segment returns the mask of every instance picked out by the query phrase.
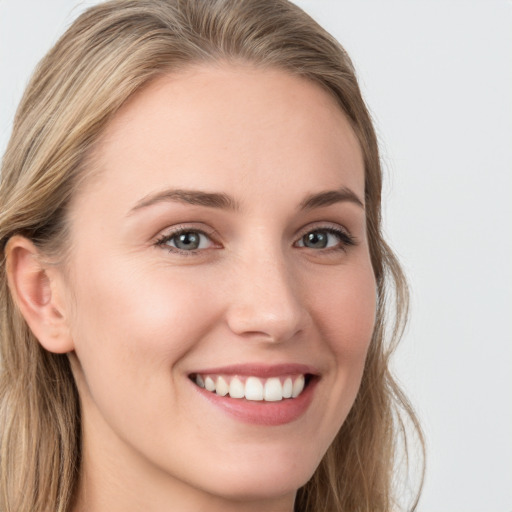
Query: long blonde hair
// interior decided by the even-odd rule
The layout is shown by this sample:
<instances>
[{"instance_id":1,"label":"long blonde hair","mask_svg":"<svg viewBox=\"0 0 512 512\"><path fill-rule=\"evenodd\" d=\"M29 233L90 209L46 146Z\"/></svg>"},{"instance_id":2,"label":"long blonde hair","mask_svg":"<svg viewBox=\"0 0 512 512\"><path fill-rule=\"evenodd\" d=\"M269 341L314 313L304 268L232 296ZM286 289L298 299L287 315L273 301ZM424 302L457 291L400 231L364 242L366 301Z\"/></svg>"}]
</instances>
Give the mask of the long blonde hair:
<instances>
[{"instance_id":1,"label":"long blonde hair","mask_svg":"<svg viewBox=\"0 0 512 512\"><path fill-rule=\"evenodd\" d=\"M423 445L421 430L409 404L390 374L388 360L405 326L408 298L403 272L381 234L381 195L382 179L377 141L372 123L359 89L352 63L342 47L297 6L285 0L115 0L93 7L80 16L37 67L16 114L12 135L3 160L0 188L0 338L1 359L0 400L0 511L69 511L80 472L80 413L78 395L67 356L49 353L39 345L14 303L7 285L4 249L9 238L18 233L27 237L48 253L58 254L66 249L66 209L80 179L88 176L87 158L107 123L130 96L157 77L195 63L222 61L244 61L257 66L278 68L313 81L334 96L352 124L364 152L366 209L371 258L378 288L377 320L359 393L349 415L312 479L297 493L296 511L389 511L396 507L392 490L397 439L405 433L404 422L410 420Z\"/></svg>"}]
</instances>

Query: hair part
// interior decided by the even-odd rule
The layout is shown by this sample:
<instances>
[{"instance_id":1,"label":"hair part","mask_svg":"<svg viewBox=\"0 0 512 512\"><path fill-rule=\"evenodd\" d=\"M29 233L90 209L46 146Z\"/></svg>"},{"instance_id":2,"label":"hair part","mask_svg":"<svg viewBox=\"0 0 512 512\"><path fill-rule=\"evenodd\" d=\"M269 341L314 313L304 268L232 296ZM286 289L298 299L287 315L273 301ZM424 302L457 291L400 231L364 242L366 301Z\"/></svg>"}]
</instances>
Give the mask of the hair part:
<instances>
[{"instance_id":1,"label":"hair part","mask_svg":"<svg viewBox=\"0 0 512 512\"><path fill-rule=\"evenodd\" d=\"M66 257L67 213L72 198L94 171L94 149L105 127L128 98L160 76L202 63L239 62L266 68L276 68L313 81L333 96L346 114L358 138L364 155L366 217L371 259L377 283L378 300L376 324L356 402L312 479L298 492L295 509L302 512L322 510L387 511L396 509L392 489L397 434L406 435L402 426L409 420L423 447L423 437L413 410L389 372L389 359L406 324L408 297L406 282L396 258L383 239L381 229L381 200L382 178L378 146L372 122L360 92L352 63L342 47L297 6L285 0L115 0L92 7L78 18L37 67L16 114L12 135L4 157L0 186L0 358L0 509L7 511L52 510L64 512L70 509L79 476L80 460L80 403L67 356L49 353L39 345L13 301L7 284L4 247L12 235L21 234L34 241L44 254L60 262Z\"/></svg>"}]
</instances>

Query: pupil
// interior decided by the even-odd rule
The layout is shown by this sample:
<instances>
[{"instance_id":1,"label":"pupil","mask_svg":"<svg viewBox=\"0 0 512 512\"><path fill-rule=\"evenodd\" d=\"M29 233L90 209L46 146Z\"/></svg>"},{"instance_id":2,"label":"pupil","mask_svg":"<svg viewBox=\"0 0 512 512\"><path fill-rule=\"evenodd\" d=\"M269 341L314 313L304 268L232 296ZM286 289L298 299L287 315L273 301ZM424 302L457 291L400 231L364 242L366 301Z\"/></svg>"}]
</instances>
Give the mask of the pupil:
<instances>
[{"instance_id":1,"label":"pupil","mask_svg":"<svg viewBox=\"0 0 512 512\"><path fill-rule=\"evenodd\" d=\"M327 245L327 234L324 232L313 232L305 235L304 245L311 248L325 248Z\"/></svg>"},{"instance_id":2,"label":"pupil","mask_svg":"<svg viewBox=\"0 0 512 512\"><path fill-rule=\"evenodd\" d=\"M176 242L176 246L181 249L196 249L199 247L200 239L198 234L190 232L191 233L183 233L179 235Z\"/></svg>"}]
</instances>

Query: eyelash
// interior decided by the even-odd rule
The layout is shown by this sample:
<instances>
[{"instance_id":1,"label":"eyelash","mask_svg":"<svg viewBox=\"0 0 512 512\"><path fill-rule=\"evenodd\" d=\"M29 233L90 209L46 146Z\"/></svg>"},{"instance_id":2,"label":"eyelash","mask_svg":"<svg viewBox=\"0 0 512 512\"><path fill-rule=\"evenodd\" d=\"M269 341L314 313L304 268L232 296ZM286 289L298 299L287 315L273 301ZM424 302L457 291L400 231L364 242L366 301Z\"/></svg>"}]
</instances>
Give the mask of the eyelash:
<instances>
[{"instance_id":1,"label":"eyelash","mask_svg":"<svg viewBox=\"0 0 512 512\"><path fill-rule=\"evenodd\" d=\"M209 233L203 230L191 227L180 227L169 233L161 236L155 241L155 245L159 247L165 247L171 253L189 256L197 254L206 249L201 249L183 250L176 247L168 246L168 242L184 234L194 233L205 236L210 240L212 244L216 244L213 238L215 234L213 231ZM294 246L304 239L306 235L320 232L335 235L340 243L333 247L323 248L318 249L318 251L328 252L335 251L346 251L348 247L357 245L357 241L355 237L346 231L342 229L331 226L320 226L303 232L294 244ZM304 245L299 247L308 248Z\"/></svg>"},{"instance_id":2,"label":"eyelash","mask_svg":"<svg viewBox=\"0 0 512 512\"><path fill-rule=\"evenodd\" d=\"M356 238L347 231L343 229L337 227L329 226L320 226L312 229L309 229L302 234L294 245L303 240L305 236L311 233L326 233L334 235L338 238L339 242L340 243L333 247L319 249L325 252L338 251L346 251L348 247L356 246L357 244Z\"/></svg>"},{"instance_id":3,"label":"eyelash","mask_svg":"<svg viewBox=\"0 0 512 512\"><path fill-rule=\"evenodd\" d=\"M179 227L170 233L163 235L156 240L155 245L159 247L165 247L170 253L174 253L187 256L193 255L199 253L205 249L184 250L174 247L167 245L168 242L184 234L196 233L204 236L208 238L213 244L216 242L212 241L215 234L215 231L207 232L198 228L188 227Z\"/></svg>"}]
</instances>

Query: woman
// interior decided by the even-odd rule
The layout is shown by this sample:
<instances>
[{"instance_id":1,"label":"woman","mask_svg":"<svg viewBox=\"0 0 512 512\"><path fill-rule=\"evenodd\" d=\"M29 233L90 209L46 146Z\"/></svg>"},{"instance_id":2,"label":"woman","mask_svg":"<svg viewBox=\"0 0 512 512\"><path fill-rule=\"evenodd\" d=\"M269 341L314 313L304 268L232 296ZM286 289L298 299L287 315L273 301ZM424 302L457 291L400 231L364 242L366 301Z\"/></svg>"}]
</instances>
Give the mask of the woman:
<instances>
[{"instance_id":1,"label":"woman","mask_svg":"<svg viewBox=\"0 0 512 512\"><path fill-rule=\"evenodd\" d=\"M348 57L336 42L292 3L273 0L116 0L92 8L80 17L41 62L21 103L2 167L0 234L2 249L1 509L77 511L128 510L280 510L393 510L393 458L403 410L418 428L409 405L388 373L388 358L405 321L407 293L400 268L382 238L380 228L381 173L375 135ZM385 307L389 283L396 289L396 318L387 326Z\"/></svg>"}]
</instances>

